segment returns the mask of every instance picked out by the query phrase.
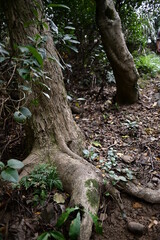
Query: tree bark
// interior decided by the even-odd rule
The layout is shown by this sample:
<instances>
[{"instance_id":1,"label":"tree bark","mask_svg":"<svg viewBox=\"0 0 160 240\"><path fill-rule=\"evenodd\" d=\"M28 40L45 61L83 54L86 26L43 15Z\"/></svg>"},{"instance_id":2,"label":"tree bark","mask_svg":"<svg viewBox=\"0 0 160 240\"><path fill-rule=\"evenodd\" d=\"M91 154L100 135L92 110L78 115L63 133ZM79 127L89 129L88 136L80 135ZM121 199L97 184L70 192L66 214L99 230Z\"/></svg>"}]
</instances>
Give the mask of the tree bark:
<instances>
[{"instance_id":1,"label":"tree bark","mask_svg":"<svg viewBox=\"0 0 160 240\"><path fill-rule=\"evenodd\" d=\"M123 104L131 104L137 102L138 98L138 92L137 83L139 75L134 64L133 58L127 48L122 31L121 22L119 15L115 9L114 4L112 0L96 0L96 15L97 23L101 36L104 49L112 67L116 82L116 86L117 90L116 95L116 102Z\"/></svg>"},{"instance_id":2,"label":"tree bark","mask_svg":"<svg viewBox=\"0 0 160 240\"><path fill-rule=\"evenodd\" d=\"M45 30L41 31L41 35L47 35L46 49L47 51L47 57L44 62L44 70L51 79L41 79L41 82L47 85L51 89L48 93L50 96L50 100L42 94L40 89L32 87L32 94L28 96L27 104L32 113L32 119L30 123L30 128L34 133L34 139L32 139L33 146L30 154L24 161L25 166L21 174L21 177L27 174L33 169L34 165L43 162L47 162L56 166L65 191L71 194L71 205L78 205L83 206L86 211L96 214L99 207L100 195L100 191L102 180L100 173L96 168L80 157L84 143L84 136L73 119L72 114L67 99L67 95L65 90L61 68L56 62L47 60L49 57L54 56L58 61L58 58L52 37L49 32ZM23 46L30 44L28 36L33 37L38 33L38 28L35 23L36 21L34 11L37 7L32 0L18 0L14 1L10 0L6 0L3 4L3 8L7 19L11 43L11 48L15 44ZM92 220L89 215L90 214L85 213L81 224L80 239L86 240L90 238L92 231ZM38 106L31 105L31 99L38 99ZM24 25L28 20L34 22L25 29ZM41 1L35 1L39 3L38 7L41 6Z\"/></svg>"}]
</instances>

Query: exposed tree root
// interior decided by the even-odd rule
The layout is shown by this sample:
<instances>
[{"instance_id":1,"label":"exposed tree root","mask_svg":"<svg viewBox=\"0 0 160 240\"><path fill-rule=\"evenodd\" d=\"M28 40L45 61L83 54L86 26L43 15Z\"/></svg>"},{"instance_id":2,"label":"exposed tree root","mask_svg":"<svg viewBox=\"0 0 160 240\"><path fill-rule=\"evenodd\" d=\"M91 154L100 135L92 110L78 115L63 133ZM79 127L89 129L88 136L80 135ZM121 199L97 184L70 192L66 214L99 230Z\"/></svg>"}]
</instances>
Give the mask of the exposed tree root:
<instances>
[{"instance_id":1,"label":"exposed tree root","mask_svg":"<svg viewBox=\"0 0 160 240\"><path fill-rule=\"evenodd\" d=\"M144 200L150 203L160 203L160 188L155 190L148 188L137 185L133 184L135 183L129 182L126 185L122 184L124 185L120 184L120 185L126 193Z\"/></svg>"},{"instance_id":2,"label":"exposed tree root","mask_svg":"<svg viewBox=\"0 0 160 240\"><path fill-rule=\"evenodd\" d=\"M33 149L32 153L24 160L25 167L20 176L21 177L27 174L33 169L33 165L43 162L50 162L50 164L54 164L57 168L60 178L63 184L64 189L71 195L71 199L70 204L72 207L73 205L82 206L86 211L83 217L81 225L80 239L86 240L90 238L92 231L92 220L87 212L92 212L93 214L97 214L99 207L101 186L102 184L102 179L96 168L87 162L83 159L75 159L64 153L54 146L49 150L50 153L48 159L44 149Z\"/></svg>"},{"instance_id":3,"label":"exposed tree root","mask_svg":"<svg viewBox=\"0 0 160 240\"><path fill-rule=\"evenodd\" d=\"M112 197L120 208L121 213L123 213L124 218L127 222L127 217L125 214L123 203L121 199L119 191L115 187L114 188L110 182L106 183L105 188L102 189L103 183L102 177L100 171L92 165L80 157L76 159L69 155L61 151L56 145L52 145L46 149L39 149L33 148L31 153L24 161L25 166L20 176L21 177L27 174L32 170L34 165L42 162L46 162L55 165L59 174L59 176L63 184L65 190L71 195L70 206L82 206L86 211L82 219L80 235L80 240L86 240L90 238L92 231L92 225L93 223L91 218L87 212L92 212L93 214L97 214L99 207L101 192L105 191L109 192ZM134 184L130 182L125 185L120 184L125 192L142 199L151 203L160 203L160 191L152 190L147 188L143 188Z\"/></svg>"}]
</instances>

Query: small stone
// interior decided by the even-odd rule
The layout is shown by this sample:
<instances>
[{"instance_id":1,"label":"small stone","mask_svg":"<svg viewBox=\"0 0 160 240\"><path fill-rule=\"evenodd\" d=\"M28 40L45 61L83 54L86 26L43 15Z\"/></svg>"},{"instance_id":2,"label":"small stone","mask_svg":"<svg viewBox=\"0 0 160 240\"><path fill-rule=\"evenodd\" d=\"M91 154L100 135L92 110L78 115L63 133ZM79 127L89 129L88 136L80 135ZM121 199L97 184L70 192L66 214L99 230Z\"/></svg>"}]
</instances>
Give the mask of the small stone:
<instances>
[{"instance_id":1,"label":"small stone","mask_svg":"<svg viewBox=\"0 0 160 240\"><path fill-rule=\"evenodd\" d=\"M129 231L135 234L143 235L144 231L145 231L145 226L142 224L135 222L129 222L127 226Z\"/></svg>"},{"instance_id":2,"label":"small stone","mask_svg":"<svg viewBox=\"0 0 160 240\"><path fill-rule=\"evenodd\" d=\"M157 184L159 182L159 178L155 177L153 177L152 179L152 183L153 182Z\"/></svg>"},{"instance_id":3,"label":"small stone","mask_svg":"<svg viewBox=\"0 0 160 240\"><path fill-rule=\"evenodd\" d=\"M135 160L129 155L124 155L120 157L122 158L121 159L126 163L131 163Z\"/></svg>"}]
</instances>

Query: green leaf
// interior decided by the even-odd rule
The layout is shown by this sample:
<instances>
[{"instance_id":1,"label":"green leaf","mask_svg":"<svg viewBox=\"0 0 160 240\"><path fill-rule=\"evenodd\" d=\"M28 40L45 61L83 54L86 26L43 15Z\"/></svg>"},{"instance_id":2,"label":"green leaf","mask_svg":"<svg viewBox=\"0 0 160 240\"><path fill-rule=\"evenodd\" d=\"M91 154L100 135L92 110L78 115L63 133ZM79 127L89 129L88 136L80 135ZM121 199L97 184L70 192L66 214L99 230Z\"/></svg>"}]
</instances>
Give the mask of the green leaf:
<instances>
[{"instance_id":1,"label":"green leaf","mask_svg":"<svg viewBox=\"0 0 160 240\"><path fill-rule=\"evenodd\" d=\"M77 207L73 208L67 208L65 212L61 214L61 215L58 220L56 225L57 227L61 227L68 218L70 214L71 213L79 209L80 208Z\"/></svg>"},{"instance_id":2,"label":"green leaf","mask_svg":"<svg viewBox=\"0 0 160 240\"><path fill-rule=\"evenodd\" d=\"M46 7L56 7L65 8L69 10L71 9L67 6L62 4L50 4Z\"/></svg>"},{"instance_id":3,"label":"green leaf","mask_svg":"<svg viewBox=\"0 0 160 240\"><path fill-rule=\"evenodd\" d=\"M78 49L74 46L72 46L66 45L66 46L75 52L78 53Z\"/></svg>"},{"instance_id":4,"label":"green leaf","mask_svg":"<svg viewBox=\"0 0 160 240\"><path fill-rule=\"evenodd\" d=\"M80 216L80 212L78 212L76 217L72 222L70 226L69 233L69 235L72 240L76 240L78 237L80 233L80 225L81 221Z\"/></svg>"},{"instance_id":5,"label":"green leaf","mask_svg":"<svg viewBox=\"0 0 160 240\"><path fill-rule=\"evenodd\" d=\"M17 69L17 70L19 74L23 79L27 79L28 75L29 77L30 71L28 69L20 68L21 69Z\"/></svg>"},{"instance_id":6,"label":"green leaf","mask_svg":"<svg viewBox=\"0 0 160 240\"><path fill-rule=\"evenodd\" d=\"M48 93L42 92L44 96L46 96L49 100L50 98L50 97Z\"/></svg>"},{"instance_id":7,"label":"green leaf","mask_svg":"<svg viewBox=\"0 0 160 240\"><path fill-rule=\"evenodd\" d=\"M66 26L65 29L74 30L75 30L75 27L70 26Z\"/></svg>"},{"instance_id":8,"label":"green leaf","mask_svg":"<svg viewBox=\"0 0 160 240\"><path fill-rule=\"evenodd\" d=\"M29 51L29 49L27 47L19 46L18 47L22 53L28 53Z\"/></svg>"},{"instance_id":9,"label":"green leaf","mask_svg":"<svg viewBox=\"0 0 160 240\"><path fill-rule=\"evenodd\" d=\"M5 166L3 162L0 161L0 169L1 169Z\"/></svg>"},{"instance_id":10,"label":"green leaf","mask_svg":"<svg viewBox=\"0 0 160 240\"><path fill-rule=\"evenodd\" d=\"M99 220L97 216L92 214L90 211L89 213L92 219L95 226L96 231L98 234L102 234L102 225L98 222Z\"/></svg>"},{"instance_id":11,"label":"green leaf","mask_svg":"<svg viewBox=\"0 0 160 240\"><path fill-rule=\"evenodd\" d=\"M119 176L117 180L121 180L122 181L127 182L127 179L123 176Z\"/></svg>"},{"instance_id":12,"label":"green leaf","mask_svg":"<svg viewBox=\"0 0 160 240\"><path fill-rule=\"evenodd\" d=\"M32 54L41 66L43 63L43 59L41 55L37 50L37 49L31 46L27 46L27 47Z\"/></svg>"},{"instance_id":13,"label":"green leaf","mask_svg":"<svg viewBox=\"0 0 160 240\"><path fill-rule=\"evenodd\" d=\"M65 238L61 232L57 231L53 231L51 232L50 233L50 234L54 239L59 240L65 240Z\"/></svg>"},{"instance_id":14,"label":"green leaf","mask_svg":"<svg viewBox=\"0 0 160 240\"><path fill-rule=\"evenodd\" d=\"M24 166L23 162L20 161L16 159L11 159L7 161L7 166L9 166L11 168L16 169L20 169Z\"/></svg>"},{"instance_id":15,"label":"green leaf","mask_svg":"<svg viewBox=\"0 0 160 240\"><path fill-rule=\"evenodd\" d=\"M97 141L93 141L92 144L93 145L96 147L102 147L100 143Z\"/></svg>"},{"instance_id":16,"label":"green leaf","mask_svg":"<svg viewBox=\"0 0 160 240\"><path fill-rule=\"evenodd\" d=\"M5 180L10 182L17 183L18 181L18 174L17 170L16 170L12 168L9 167L1 172L1 177Z\"/></svg>"},{"instance_id":17,"label":"green leaf","mask_svg":"<svg viewBox=\"0 0 160 240\"><path fill-rule=\"evenodd\" d=\"M55 61L63 70L64 68L61 63L60 63L58 59L55 59L57 58L53 56L48 58L50 59L48 60L52 60Z\"/></svg>"},{"instance_id":18,"label":"green leaf","mask_svg":"<svg viewBox=\"0 0 160 240\"><path fill-rule=\"evenodd\" d=\"M24 91L27 91L28 93L32 93L32 91L30 87L23 85L19 85L18 87Z\"/></svg>"},{"instance_id":19,"label":"green leaf","mask_svg":"<svg viewBox=\"0 0 160 240\"><path fill-rule=\"evenodd\" d=\"M1 52L3 56L3 53L7 55L9 55L9 52L5 50L1 45L0 48L0 54Z\"/></svg>"},{"instance_id":20,"label":"green leaf","mask_svg":"<svg viewBox=\"0 0 160 240\"><path fill-rule=\"evenodd\" d=\"M8 58L4 57L0 57L0 63L6 60Z\"/></svg>"},{"instance_id":21,"label":"green leaf","mask_svg":"<svg viewBox=\"0 0 160 240\"><path fill-rule=\"evenodd\" d=\"M29 109L25 107L21 107L19 111L27 118L29 118L33 115L32 114Z\"/></svg>"},{"instance_id":22,"label":"green leaf","mask_svg":"<svg viewBox=\"0 0 160 240\"><path fill-rule=\"evenodd\" d=\"M26 121L26 116L21 113L20 111L16 111L13 116L14 120L19 123L25 123Z\"/></svg>"},{"instance_id":23,"label":"green leaf","mask_svg":"<svg viewBox=\"0 0 160 240\"><path fill-rule=\"evenodd\" d=\"M38 240L48 240L48 239L50 236L51 235L47 232L45 232L41 234L37 239Z\"/></svg>"},{"instance_id":24,"label":"green leaf","mask_svg":"<svg viewBox=\"0 0 160 240\"><path fill-rule=\"evenodd\" d=\"M43 27L48 30L48 24L45 22L43 22Z\"/></svg>"},{"instance_id":25,"label":"green leaf","mask_svg":"<svg viewBox=\"0 0 160 240\"><path fill-rule=\"evenodd\" d=\"M85 149L84 148L83 153L85 156L89 156L89 152L90 154L89 150Z\"/></svg>"}]
</instances>

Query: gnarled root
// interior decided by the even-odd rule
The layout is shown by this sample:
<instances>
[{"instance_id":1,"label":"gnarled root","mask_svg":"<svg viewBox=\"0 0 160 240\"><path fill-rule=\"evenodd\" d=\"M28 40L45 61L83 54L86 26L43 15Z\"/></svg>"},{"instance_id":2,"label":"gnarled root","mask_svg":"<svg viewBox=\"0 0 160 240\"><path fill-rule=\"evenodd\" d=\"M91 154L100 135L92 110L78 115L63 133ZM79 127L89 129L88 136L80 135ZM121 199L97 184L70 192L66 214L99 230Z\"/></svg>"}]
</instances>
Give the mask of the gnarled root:
<instances>
[{"instance_id":1,"label":"gnarled root","mask_svg":"<svg viewBox=\"0 0 160 240\"><path fill-rule=\"evenodd\" d=\"M99 208L100 194L102 182L102 179L96 168L87 162L83 159L75 159L64 153L57 148L58 147L53 146L49 151L49 156L48 160L44 156L44 149L33 149L32 153L27 157L24 161L25 166L23 171L20 176L22 177L28 173L33 169L33 165L35 165L42 162L42 160L46 162L50 161L50 164L54 164L57 168L58 173L61 180L64 188L71 196L70 206L82 206L86 211L83 217L81 224L80 236L80 240L89 240L92 232L92 227L93 223L91 218L87 212L92 212L93 214L97 214Z\"/></svg>"},{"instance_id":2,"label":"gnarled root","mask_svg":"<svg viewBox=\"0 0 160 240\"><path fill-rule=\"evenodd\" d=\"M160 188L156 190L155 190L145 187L137 185L133 184L135 183L129 182L128 183L124 185L120 184L120 185L126 193L144 200L150 203L160 203Z\"/></svg>"}]
</instances>

